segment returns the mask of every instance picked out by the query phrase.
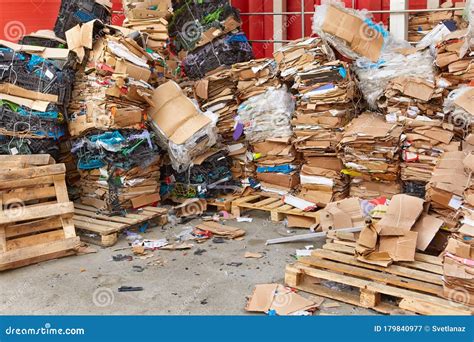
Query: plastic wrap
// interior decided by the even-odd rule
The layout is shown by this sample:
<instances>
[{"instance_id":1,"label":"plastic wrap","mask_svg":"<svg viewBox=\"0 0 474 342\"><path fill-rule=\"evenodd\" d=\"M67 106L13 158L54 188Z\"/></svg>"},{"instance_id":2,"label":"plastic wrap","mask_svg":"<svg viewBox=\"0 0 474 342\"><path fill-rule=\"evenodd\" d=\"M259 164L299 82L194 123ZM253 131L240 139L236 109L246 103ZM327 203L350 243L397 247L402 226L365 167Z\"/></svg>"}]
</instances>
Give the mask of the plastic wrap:
<instances>
[{"instance_id":1,"label":"plastic wrap","mask_svg":"<svg viewBox=\"0 0 474 342\"><path fill-rule=\"evenodd\" d=\"M420 77L428 81L434 82L435 77L433 64L434 60L429 51L422 51L406 55L399 53L393 50L388 49L382 53L380 62L376 64L368 62L366 59L358 59L353 67L359 79L359 87L369 105L373 110L377 109L377 102L383 94L389 82L396 77L409 76Z\"/></svg>"},{"instance_id":2,"label":"plastic wrap","mask_svg":"<svg viewBox=\"0 0 474 342\"><path fill-rule=\"evenodd\" d=\"M223 65L230 66L234 64L251 60L253 57L253 50L244 33L231 33L191 52L183 61L183 65L186 75L192 79L198 79L203 77L210 71L214 70Z\"/></svg>"},{"instance_id":3,"label":"plastic wrap","mask_svg":"<svg viewBox=\"0 0 474 342\"><path fill-rule=\"evenodd\" d=\"M287 90L286 86L278 89L274 88L269 88L265 93L251 98L240 105L238 112L237 122L243 125L246 138L251 142L255 142L262 141L269 138L286 137L292 135L291 121L292 115L295 109L295 100Z\"/></svg>"},{"instance_id":4,"label":"plastic wrap","mask_svg":"<svg viewBox=\"0 0 474 342\"><path fill-rule=\"evenodd\" d=\"M172 81L170 81L155 89L152 100L155 104L149 109L148 116L151 125L156 132L161 145L168 150L173 168L178 172L182 172L188 169L192 164L193 159L205 152L217 142L217 130L216 125L219 117L211 111L201 112L196 101L193 101L185 95L179 85Z\"/></svg>"}]
</instances>

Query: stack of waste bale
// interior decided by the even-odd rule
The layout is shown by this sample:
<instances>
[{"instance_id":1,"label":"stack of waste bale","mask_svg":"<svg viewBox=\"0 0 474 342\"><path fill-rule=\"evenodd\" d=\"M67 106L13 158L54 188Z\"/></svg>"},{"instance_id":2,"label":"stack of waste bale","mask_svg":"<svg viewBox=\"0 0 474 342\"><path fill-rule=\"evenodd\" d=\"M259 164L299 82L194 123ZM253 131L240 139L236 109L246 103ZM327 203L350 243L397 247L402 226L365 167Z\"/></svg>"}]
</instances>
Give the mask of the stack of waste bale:
<instances>
[{"instance_id":1,"label":"stack of waste bale","mask_svg":"<svg viewBox=\"0 0 474 342\"><path fill-rule=\"evenodd\" d=\"M260 190L282 194L286 194L296 189L299 184L298 171L298 165L295 161L296 156L291 141L292 134L291 120L295 107L295 102L293 97L287 90L286 86L278 88L270 88L264 93L252 97L241 104L238 111L237 126L241 127L246 139L250 145L256 170L256 178L260 183Z\"/></svg>"},{"instance_id":2,"label":"stack of waste bale","mask_svg":"<svg viewBox=\"0 0 474 342\"><path fill-rule=\"evenodd\" d=\"M173 57L169 52L168 47L169 43L168 28L168 21L172 15L172 9L171 0L122 0L125 18L122 26L133 31L137 31L142 34L130 33L143 40L138 41L139 45L146 49L150 53L155 53L163 58L153 66L160 81L164 80L164 76L167 78L172 78L173 71L177 68Z\"/></svg>"},{"instance_id":3,"label":"stack of waste bale","mask_svg":"<svg viewBox=\"0 0 474 342\"><path fill-rule=\"evenodd\" d=\"M454 22L454 25L461 26L466 23L463 20L463 11L461 10L456 11L450 10L455 7L460 8L464 7L465 3L461 1L457 2L451 1L447 1L440 5L439 9L446 9L446 11L438 11L422 12L410 14L408 21L408 41L411 43L417 43L423 40L427 35L432 34L432 31L441 23L450 22Z\"/></svg>"},{"instance_id":4,"label":"stack of waste bale","mask_svg":"<svg viewBox=\"0 0 474 342\"><path fill-rule=\"evenodd\" d=\"M301 171L301 196L323 207L331 201L343 199L348 194L349 186L349 179L341 173L341 163L336 155L337 147L343 136L344 128L356 114L355 104L357 95L354 81L348 64L340 61L321 63L315 62L306 66L303 71L297 73L293 88L298 91L297 111L292 123L296 138L295 145L297 149L303 156L304 164Z\"/></svg>"},{"instance_id":5,"label":"stack of waste bale","mask_svg":"<svg viewBox=\"0 0 474 342\"><path fill-rule=\"evenodd\" d=\"M71 99L72 86L74 81L74 73L75 61L67 49L41 47L29 45L20 45L5 41L0 41L0 67L2 71L0 75L0 111L1 115L0 132L0 154L51 154L57 161L59 157L59 140L65 136L66 132L65 122L68 115L67 107Z\"/></svg>"},{"instance_id":6,"label":"stack of waste bale","mask_svg":"<svg viewBox=\"0 0 474 342\"><path fill-rule=\"evenodd\" d=\"M431 176L441 154L448 151L459 151L461 146L460 141L455 141L454 126L446 121L443 111L443 103L447 90L442 88L435 82L417 77L402 76L392 79L385 89L384 94L378 101L378 106L386 115L386 119L391 122L400 122L404 126L401 144L402 150L401 178L404 192L423 198L425 197L424 189Z\"/></svg>"},{"instance_id":7,"label":"stack of waste bale","mask_svg":"<svg viewBox=\"0 0 474 342\"><path fill-rule=\"evenodd\" d=\"M59 14L55 24L54 31L57 37L62 39L66 39L66 32L70 29L77 25L83 24L97 19L104 23L109 23L111 20L112 2L109 0L62 0L61 2Z\"/></svg>"},{"instance_id":8,"label":"stack of waste bale","mask_svg":"<svg viewBox=\"0 0 474 342\"><path fill-rule=\"evenodd\" d=\"M387 122L381 114L372 112L365 112L350 122L346 128L339 146L339 155L345 166L344 173L351 176L350 196L365 199L373 199L381 197L391 198L392 196L401 192L398 176L400 171L400 140L402 133L402 128L396 121L395 123Z\"/></svg>"},{"instance_id":9,"label":"stack of waste bale","mask_svg":"<svg viewBox=\"0 0 474 342\"><path fill-rule=\"evenodd\" d=\"M236 84L237 89L236 94L239 104L253 97L265 93L269 87L279 87L280 83L277 77L277 73L275 61L271 59L258 59L234 64L231 69L232 78ZM233 136L234 142L228 146L229 151L229 155L232 159L233 163L233 171L234 177L243 180L245 184L249 185L249 180L255 178L255 165L253 162L253 155L249 149L248 143L241 134L244 127L237 122Z\"/></svg>"},{"instance_id":10,"label":"stack of waste bale","mask_svg":"<svg viewBox=\"0 0 474 342\"><path fill-rule=\"evenodd\" d=\"M154 133L146 126L145 115L153 94L153 89L147 82L151 77L152 72L150 66L156 60L132 39L124 35L120 30L105 26L100 29L104 36L85 35L86 41L82 40L83 45L74 47L84 59L76 78L72 100L69 108L70 114L68 126L72 141L72 151L76 158L81 179L80 183L81 199L84 204L118 213L129 208L136 208L159 202L159 172L161 163L160 148L156 145ZM93 32L97 23L97 22L74 27L68 34L68 45L73 45L75 36L83 31ZM84 48L89 46L95 47L92 51ZM92 25L94 29L84 29Z\"/></svg>"},{"instance_id":11,"label":"stack of waste bale","mask_svg":"<svg viewBox=\"0 0 474 342\"><path fill-rule=\"evenodd\" d=\"M462 151L456 151L454 152L447 152L442 155L438 162L431 178L426 188L426 200L430 202L430 212L434 215L443 220L447 229L454 230L458 224L460 212L463 202L463 195L467 185L469 184L469 175L465 170L463 162L466 157L466 153Z\"/></svg>"},{"instance_id":12,"label":"stack of waste bale","mask_svg":"<svg viewBox=\"0 0 474 342\"><path fill-rule=\"evenodd\" d=\"M183 60L184 73L191 79L203 78L207 73L224 65L229 66L236 63L247 61L253 58L252 49L244 33L240 31L241 21L238 10L230 5L228 0L207 1L199 2L187 0L172 1L174 14L169 24L169 33L175 50Z\"/></svg>"},{"instance_id":13,"label":"stack of waste bale","mask_svg":"<svg viewBox=\"0 0 474 342\"><path fill-rule=\"evenodd\" d=\"M218 132L224 143L231 143L233 140L233 135L235 123L235 117L238 109L237 88L237 83L232 76L230 69L226 68L221 70L217 70L208 76L196 82L194 86L194 90L195 96L199 103L202 111L210 111L218 115L218 120L217 124Z\"/></svg>"},{"instance_id":14,"label":"stack of waste bale","mask_svg":"<svg viewBox=\"0 0 474 342\"><path fill-rule=\"evenodd\" d=\"M470 81L474 79L474 63L473 46L471 46L469 38L470 37L468 28L462 30L458 30L444 36L442 40L436 45L436 65L440 68L441 74L438 76L447 81L451 90L455 89L460 85L469 83Z\"/></svg>"},{"instance_id":15,"label":"stack of waste bale","mask_svg":"<svg viewBox=\"0 0 474 342\"><path fill-rule=\"evenodd\" d=\"M469 153L463 161L465 173L469 175L469 181L463 194L463 205L461 208L461 219L458 226L449 238L444 255L444 261L443 265L444 273L443 280L444 290L444 294L448 299L470 305L474 305L474 211L474 183L472 180L472 174L474 170L474 154Z\"/></svg>"}]
</instances>

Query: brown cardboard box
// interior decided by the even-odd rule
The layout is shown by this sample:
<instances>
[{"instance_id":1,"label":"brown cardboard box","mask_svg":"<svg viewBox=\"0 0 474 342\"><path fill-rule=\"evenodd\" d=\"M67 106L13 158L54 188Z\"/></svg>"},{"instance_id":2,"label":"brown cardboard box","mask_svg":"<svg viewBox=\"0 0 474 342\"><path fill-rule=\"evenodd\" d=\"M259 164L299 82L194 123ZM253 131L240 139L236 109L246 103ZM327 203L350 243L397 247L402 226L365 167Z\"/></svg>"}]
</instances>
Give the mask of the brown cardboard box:
<instances>
[{"instance_id":1,"label":"brown cardboard box","mask_svg":"<svg viewBox=\"0 0 474 342\"><path fill-rule=\"evenodd\" d=\"M211 124L211 120L206 116L200 113L193 102L187 97L184 94L180 87L174 81L169 81L154 90L152 99L153 105L148 112L149 116L153 121L164 133L167 138L176 144L183 144L197 132L206 126Z\"/></svg>"},{"instance_id":2,"label":"brown cardboard box","mask_svg":"<svg viewBox=\"0 0 474 342\"><path fill-rule=\"evenodd\" d=\"M295 172L290 174L272 173L257 173L257 180L270 184L289 189L295 189L299 184L299 175Z\"/></svg>"},{"instance_id":3,"label":"brown cardboard box","mask_svg":"<svg viewBox=\"0 0 474 342\"><path fill-rule=\"evenodd\" d=\"M410 231L405 234L406 235L393 237L394 236L384 236L380 237L379 252L387 252L394 261L415 261L415 257L417 241L418 233Z\"/></svg>"},{"instance_id":4,"label":"brown cardboard box","mask_svg":"<svg viewBox=\"0 0 474 342\"><path fill-rule=\"evenodd\" d=\"M390 203L387 211L383 218L376 224L376 228L380 236L400 236L404 235L409 231L410 231L423 211L423 205L424 201L422 199L407 195L402 194L393 196Z\"/></svg>"},{"instance_id":5,"label":"brown cardboard box","mask_svg":"<svg viewBox=\"0 0 474 342\"><path fill-rule=\"evenodd\" d=\"M346 41L355 52L370 59L371 61L375 62L379 59L384 42L383 36L375 30L367 25L363 20L338 8L333 6L329 6L322 28L327 33L332 34Z\"/></svg>"}]
</instances>

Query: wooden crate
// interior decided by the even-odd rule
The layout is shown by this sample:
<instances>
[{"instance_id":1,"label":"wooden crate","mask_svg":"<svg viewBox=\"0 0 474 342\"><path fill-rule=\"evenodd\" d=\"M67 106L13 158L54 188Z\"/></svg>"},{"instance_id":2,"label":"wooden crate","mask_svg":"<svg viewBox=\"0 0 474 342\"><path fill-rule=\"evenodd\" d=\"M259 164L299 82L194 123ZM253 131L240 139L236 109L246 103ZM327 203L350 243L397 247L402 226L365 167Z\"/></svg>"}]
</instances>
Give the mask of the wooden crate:
<instances>
[{"instance_id":1,"label":"wooden crate","mask_svg":"<svg viewBox=\"0 0 474 342\"><path fill-rule=\"evenodd\" d=\"M167 210L163 208L147 207L137 211L128 213L124 216L111 216L104 212L99 212L96 208L78 203L75 203L74 223L77 229L82 241L102 246L103 247L109 247L115 245L121 232L128 229L137 228L147 222L152 222L163 227L167 222ZM94 234L94 237L89 236Z\"/></svg>"},{"instance_id":2,"label":"wooden crate","mask_svg":"<svg viewBox=\"0 0 474 342\"><path fill-rule=\"evenodd\" d=\"M365 308L369 308L385 314L399 314L405 312L428 315L470 315L474 313L474 308L442 298L442 268L440 259L429 255L417 254L415 263L396 263L386 268L368 264L358 261L354 256L354 247L334 243L330 243L313 252L311 257L301 258L296 264L288 265L286 269L285 278L286 285L307 292ZM322 280L329 281L349 286L355 289L356 293L348 291L338 291L321 285Z\"/></svg>"},{"instance_id":3,"label":"wooden crate","mask_svg":"<svg viewBox=\"0 0 474 342\"><path fill-rule=\"evenodd\" d=\"M306 221L307 226L301 228L308 228L312 222L315 226L319 221L319 214L316 212L307 212L284 203L280 196L273 197L269 197L259 194L246 196L245 197L232 201L232 214L237 217L240 217L244 211L253 210L268 212L272 221L279 222L290 216L298 217Z\"/></svg>"},{"instance_id":4,"label":"wooden crate","mask_svg":"<svg viewBox=\"0 0 474 342\"><path fill-rule=\"evenodd\" d=\"M69 201L65 180L65 173L66 169L64 164L55 164L54 160L48 155L23 155L19 156L0 156L0 270L12 269L73 254L81 242L76 235L72 218L74 211L73 203Z\"/></svg>"}]
</instances>

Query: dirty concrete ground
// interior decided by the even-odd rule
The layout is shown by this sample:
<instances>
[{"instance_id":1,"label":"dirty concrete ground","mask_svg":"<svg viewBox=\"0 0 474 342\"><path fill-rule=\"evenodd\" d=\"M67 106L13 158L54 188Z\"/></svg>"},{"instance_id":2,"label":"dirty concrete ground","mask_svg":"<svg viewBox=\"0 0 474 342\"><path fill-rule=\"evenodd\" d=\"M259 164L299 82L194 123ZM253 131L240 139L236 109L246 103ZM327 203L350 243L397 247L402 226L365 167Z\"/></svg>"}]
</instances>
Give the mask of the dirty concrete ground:
<instances>
[{"instance_id":1,"label":"dirty concrete ground","mask_svg":"<svg viewBox=\"0 0 474 342\"><path fill-rule=\"evenodd\" d=\"M256 284L267 283L284 283L285 265L294 261L295 250L311 244L316 248L321 247L325 240L265 246L265 240L283 236L287 231L283 223L274 223L268 220L268 214L253 211L253 223L239 223L231 219L227 224L246 229L245 240L215 243L210 240L202 244L196 244L192 250L180 251L155 251L152 258L144 260L134 257L132 261L112 261L112 256L119 254L132 255L131 250L113 251L128 246L126 239L120 239L118 244L110 248L93 247L99 251L94 254L69 257L0 273L0 314L19 315L81 315L85 314L100 315L245 315L246 296L250 295ZM340 303L340 307L324 309L324 304L335 302L327 298L316 315L373 315L373 311ZM173 238L176 234L200 221L195 220L183 225L168 225L163 228L155 228L142 235L148 239ZM145 289L141 292L119 293L117 289L122 286L139 286ZM257 252L265 255L260 259L244 259L244 252ZM145 269L138 273L139 268L132 266L140 266ZM304 230L295 230L299 233L308 233ZM304 297L311 295L300 292Z\"/></svg>"}]
</instances>

